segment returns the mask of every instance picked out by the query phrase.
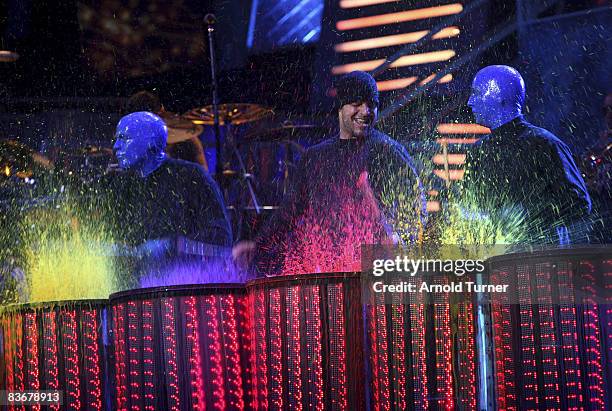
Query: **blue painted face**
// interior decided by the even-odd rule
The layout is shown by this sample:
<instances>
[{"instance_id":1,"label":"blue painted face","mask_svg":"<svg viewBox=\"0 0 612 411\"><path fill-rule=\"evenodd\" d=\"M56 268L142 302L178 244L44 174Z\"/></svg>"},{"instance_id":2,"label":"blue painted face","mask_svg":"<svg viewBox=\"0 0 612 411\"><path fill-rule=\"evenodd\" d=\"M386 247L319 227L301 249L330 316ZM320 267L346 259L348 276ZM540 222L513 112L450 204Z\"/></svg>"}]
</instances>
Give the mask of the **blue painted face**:
<instances>
[{"instance_id":1,"label":"blue painted face","mask_svg":"<svg viewBox=\"0 0 612 411\"><path fill-rule=\"evenodd\" d=\"M476 122L489 128L494 129L508 122L521 115L523 106L525 93L524 82L519 72L508 66L488 66L479 71L473 80L471 93L468 103L475 117Z\"/></svg>"},{"instance_id":2,"label":"blue painted face","mask_svg":"<svg viewBox=\"0 0 612 411\"><path fill-rule=\"evenodd\" d=\"M118 123L115 136L116 140L113 150L118 161L119 167L125 170L133 169L142 171L155 169L158 164L163 157L167 139L167 130L164 122L157 116L151 113L145 112L136 112L128 115L122 118Z\"/></svg>"}]
</instances>

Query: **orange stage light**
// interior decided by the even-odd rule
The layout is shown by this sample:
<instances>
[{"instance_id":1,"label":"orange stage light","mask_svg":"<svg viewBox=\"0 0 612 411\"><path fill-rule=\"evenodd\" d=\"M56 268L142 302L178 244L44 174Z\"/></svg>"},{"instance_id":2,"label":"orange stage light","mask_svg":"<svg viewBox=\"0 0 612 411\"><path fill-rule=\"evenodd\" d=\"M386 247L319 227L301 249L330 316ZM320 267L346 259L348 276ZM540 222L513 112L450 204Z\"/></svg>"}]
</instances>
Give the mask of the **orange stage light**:
<instances>
[{"instance_id":1,"label":"orange stage light","mask_svg":"<svg viewBox=\"0 0 612 411\"><path fill-rule=\"evenodd\" d=\"M458 3L405 11L358 18L338 21L336 24L337 30L350 30L389 24L394 24L411 21L457 14L463 11L463 6Z\"/></svg>"},{"instance_id":2,"label":"orange stage light","mask_svg":"<svg viewBox=\"0 0 612 411\"><path fill-rule=\"evenodd\" d=\"M456 55L455 50L442 50L405 56L400 58L391 64L392 68L409 66L449 60ZM348 73L356 70L369 71L373 70L384 63L385 59L378 59L372 60L351 63L332 67L332 74L337 75Z\"/></svg>"},{"instance_id":3,"label":"orange stage light","mask_svg":"<svg viewBox=\"0 0 612 411\"><path fill-rule=\"evenodd\" d=\"M458 180L462 180L464 175L464 170L460 170L454 169L446 171L447 170L439 169L434 169L434 174L439 177L446 181L447 181L449 176L450 176L450 180L454 181Z\"/></svg>"},{"instance_id":4,"label":"orange stage light","mask_svg":"<svg viewBox=\"0 0 612 411\"><path fill-rule=\"evenodd\" d=\"M440 123L436 128L437 132L441 134L488 134L491 132L489 128L476 124L449 123Z\"/></svg>"},{"instance_id":5,"label":"orange stage light","mask_svg":"<svg viewBox=\"0 0 612 411\"><path fill-rule=\"evenodd\" d=\"M412 43L416 42L429 33L428 29L414 32L378 37L352 41L341 43L335 45L335 51L339 53L365 50L392 46ZM452 26L454 27L448 27L441 30L433 36L433 39L442 39L454 37L460 34L460 28Z\"/></svg>"},{"instance_id":6,"label":"orange stage light","mask_svg":"<svg viewBox=\"0 0 612 411\"><path fill-rule=\"evenodd\" d=\"M445 143L448 144L474 144L480 139L478 138L439 138L441 139L436 139L436 142L441 145Z\"/></svg>"},{"instance_id":7,"label":"orange stage light","mask_svg":"<svg viewBox=\"0 0 612 411\"><path fill-rule=\"evenodd\" d=\"M396 2L400 0L340 0L340 8L354 8L380 4Z\"/></svg>"},{"instance_id":8,"label":"orange stage light","mask_svg":"<svg viewBox=\"0 0 612 411\"><path fill-rule=\"evenodd\" d=\"M448 164L451 165L460 165L464 164L466 159L466 155L464 154L448 154ZM436 154L433 158L433 162L436 164L441 165L445 164L444 157L444 155L440 154Z\"/></svg>"}]
</instances>

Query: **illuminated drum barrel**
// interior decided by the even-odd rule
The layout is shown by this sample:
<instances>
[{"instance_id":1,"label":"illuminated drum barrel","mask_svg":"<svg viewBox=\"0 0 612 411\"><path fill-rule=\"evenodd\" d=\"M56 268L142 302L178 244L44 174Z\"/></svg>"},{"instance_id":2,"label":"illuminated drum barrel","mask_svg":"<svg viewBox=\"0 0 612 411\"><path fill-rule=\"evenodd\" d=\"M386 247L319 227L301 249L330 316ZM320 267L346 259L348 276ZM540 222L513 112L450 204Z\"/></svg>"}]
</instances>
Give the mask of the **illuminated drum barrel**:
<instances>
[{"instance_id":1,"label":"illuminated drum barrel","mask_svg":"<svg viewBox=\"0 0 612 411\"><path fill-rule=\"evenodd\" d=\"M405 301L400 294L394 294L386 305L383 294L371 294L371 300L365 305L366 325L366 356L368 360L370 400L371 410L412 410L445 409L478 410L478 359L476 343L476 313L474 301L466 296L460 298L452 293L409 293ZM446 284L450 283L449 277L439 277L429 283Z\"/></svg>"},{"instance_id":2,"label":"illuminated drum barrel","mask_svg":"<svg viewBox=\"0 0 612 411\"><path fill-rule=\"evenodd\" d=\"M364 381L362 308L359 274L336 273L277 277L256 280L248 284L250 312L253 328L256 407L260 409L273 410L299 409L338 410L356 410L365 409L365 385Z\"/></svg>"},{"instance_id":3,"label":"illuminated drum barrel","mask_svg":"<svg viewBox=\"0 0 612 411\"><path fill-rule=\"evenodd\" d=\"M111 295L110 300L113 317L113 340L115 348L115 386L116 398L115 409L168 410L253 409L251 366L250 334L247 311L247 298L244 286L235 284L212 284L208 285L178 286L153 288L127 291Z\"/></svg>"},{"instance_id":4,"label":"illuminated drum barrel","mask_svg":"<svg viewBox=\"0 0 612 411\"><path fill-rule=\"evenodd\" d=\"M0 390L58 390L63 392L63 405L52 405L47 409L58 410L112 410L107 400L110 396L108 375L107 352L109 343L107 337L107 300L82 300L45 303L13 305L2 308L0 315ZM42 409L31 405L23 407L15 406L14 409Z\"/></svg>"},{"instance_id":5,"label":"illuminated drum barrel","mask_svg":"<svg viewBox=\"0 0 612 411\"><path fill-rule=\"evenodd\" d=\"M517 301L493 301L492 308L495 356L496 397L498 409L511 410L534 409L574 409L603 410L611 409L612 359L612 302L610 298L612 283L612 247L602 247L544 251L494 257L490 259L492 278L500 284L514 282L518 289Z\"/></svg>"}]
</instances>

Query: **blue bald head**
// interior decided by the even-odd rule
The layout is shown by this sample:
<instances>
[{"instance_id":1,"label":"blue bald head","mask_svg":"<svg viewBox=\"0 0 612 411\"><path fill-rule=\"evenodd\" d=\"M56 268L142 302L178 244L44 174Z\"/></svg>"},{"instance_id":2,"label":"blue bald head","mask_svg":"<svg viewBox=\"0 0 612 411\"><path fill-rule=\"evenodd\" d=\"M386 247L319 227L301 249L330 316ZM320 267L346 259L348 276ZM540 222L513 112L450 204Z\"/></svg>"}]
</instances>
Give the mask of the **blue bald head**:
<instances>
[{"instance_id":1,"label":"blue bald head","mask_svg":"<svg viewBox=\"0 0 612 411\"><path fill-rule=\"evenodd\" d=\"M164 152L167 141L167 128L163 120L156 115L149 112L137 112L126 115L122 118L117 125L115 137L116 141L113 148L120 167L125 170L132 169L139 170L145 175L152 171L160 164L164 157Z\"/></svg>"},{"instance_id":2,"label":"blue bald head","mask_svg":"<svg viewBox=\"0 0 612 411\"><path fill-rule=\"evenodd\" d=\"M523 78L517 70L511 67L502 65L493 65L481 69L476 75L473 81L471 94L468 103L474 114L477 123L490 128L494 129L512 120L522 114L525 97L525 86Z\"/></svg>"}]
</instances>

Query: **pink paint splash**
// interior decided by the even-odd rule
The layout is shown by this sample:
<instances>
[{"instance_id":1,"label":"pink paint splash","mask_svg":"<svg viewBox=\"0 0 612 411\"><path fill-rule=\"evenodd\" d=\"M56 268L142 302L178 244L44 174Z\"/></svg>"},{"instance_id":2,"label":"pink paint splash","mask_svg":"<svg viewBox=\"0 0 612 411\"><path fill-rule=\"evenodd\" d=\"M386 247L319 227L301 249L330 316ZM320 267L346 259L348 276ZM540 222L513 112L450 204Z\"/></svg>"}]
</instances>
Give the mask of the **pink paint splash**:
<instances>
[{"instance_id":1,"label":"pink paint splash","mask_svg":"<svg viewBox=\"0 0 612 411\"><path fill-rule=\"evenodd\" d=\"M382 221L381 214L367 181L367 173L363 172L357 183L357 189L344 187L335 189L329 197L337 201L330 201L330 206L323 210L307 209L297 228L285 245L284 263L281 271L282 275L328 272L348 272L361 270L361 244L392 244L391 236L387 231Z\"/></svg>"}]
</instances>

